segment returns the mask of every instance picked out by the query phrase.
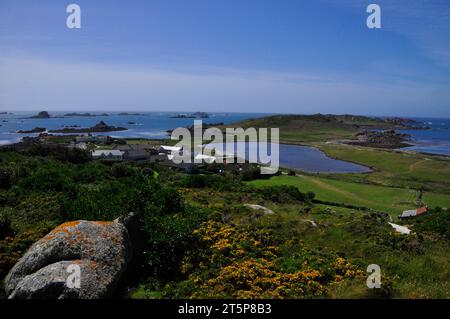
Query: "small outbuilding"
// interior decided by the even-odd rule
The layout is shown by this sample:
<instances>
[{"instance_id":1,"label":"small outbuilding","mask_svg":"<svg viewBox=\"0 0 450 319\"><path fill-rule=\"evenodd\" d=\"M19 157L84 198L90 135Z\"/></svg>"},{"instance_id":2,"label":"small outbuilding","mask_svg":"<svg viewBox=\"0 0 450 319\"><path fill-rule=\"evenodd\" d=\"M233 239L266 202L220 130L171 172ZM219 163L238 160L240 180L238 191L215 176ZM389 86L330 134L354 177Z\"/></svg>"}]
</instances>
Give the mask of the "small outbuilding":
<instances>
[{"instance_id":1,"label":"small outbuilding","mask_svg":"<svg viewBox=\"0 0 450 319\"><path fill-rule=\"evenodd\" d=\"M123 158L126 160L133 161L146 161L150 159L150 153L143 149L132 149L124 152Z\"/></svg>"},{"instance_id":2,"label":"small outbuilding","mask_svg":"<svg viewBox=\"0 0 450 319\"><path fill-rule=\"evenodd\" d=\"M422 215L428 212L428 207L426 206L422 207L421 207L414 210L407 210L402 213L399 217L399 219L405 219L415 217L421 215Z\"/></svg>"},{"instance_id":3,"label":"small outbuilding","mask_svg":"<svg viewBox=\"0 0 450 319\"><path fill-rule=\"evenodd\" d=\"M92 157L93 159L112 160L122 160L124 152L123 152L119 150L94 150L92 153Z\"/></svg>"},{"instance_id":4,"label":"small outbuilding","mask_svg":"<svg viewBox=\"0 0 450 319\"><path fill-rule=\"evenodd\" d=\"M159 148L159 153L170 154L174 153L175 152L180 152L182 149L182 147L171 146L161 145Z\"/></svg>"}]
</instances>

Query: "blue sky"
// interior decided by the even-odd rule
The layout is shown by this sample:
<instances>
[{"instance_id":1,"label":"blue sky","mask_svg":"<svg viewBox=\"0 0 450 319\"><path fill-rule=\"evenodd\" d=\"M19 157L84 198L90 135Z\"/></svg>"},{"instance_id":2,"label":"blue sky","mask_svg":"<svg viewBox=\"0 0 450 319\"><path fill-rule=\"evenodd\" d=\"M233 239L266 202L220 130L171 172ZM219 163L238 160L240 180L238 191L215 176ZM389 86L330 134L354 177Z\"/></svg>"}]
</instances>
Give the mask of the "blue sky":
<instances>
[{"instance_id":1,"label":"blue sky","mask_svg":"<svg viewBox=\"0 0 450 319\"><path fill-rule=\"evenodd\" d=\"M450 0L388 0L384 1L342 0L301 1L297 0L266 1L248 0L138 0L132 1L78 0L82 13L82 29L72 31L66 27L66 7L70 2L61 1L1 0L0 5L0 110L76 110L201 111L310 113L354 113L376 115L430 116L450 116ZM382 8L382 29L372 31L366 27L366 6L374 1Z\"/></svg>"}]
</instances>

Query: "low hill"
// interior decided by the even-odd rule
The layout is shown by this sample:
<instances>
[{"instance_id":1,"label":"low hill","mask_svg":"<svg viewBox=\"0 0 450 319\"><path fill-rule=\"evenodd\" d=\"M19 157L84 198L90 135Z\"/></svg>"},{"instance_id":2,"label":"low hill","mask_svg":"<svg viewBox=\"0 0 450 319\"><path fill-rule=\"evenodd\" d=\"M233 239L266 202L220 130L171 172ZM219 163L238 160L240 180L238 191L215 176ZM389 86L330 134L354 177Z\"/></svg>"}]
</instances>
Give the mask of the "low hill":
<instances>
[{"instance_id":1,"label":"low hill","mask_svg":"<svg viewBox=\"0 0 450 319\"><path fill-rule=\"evenodd\" d=\"M255 119L246 120L227 125L227 127L242 127L246 128L250 127L263 128L280 128L280 141L286 143L305 143L322 142L339 139L353 139L356 133L364 130L377 129L384 129L419 128L414 121L406 119L394 118L381 118L353 115L345 115L316 114L312 115L276 115Z\"/></svg>"}]
</instances>

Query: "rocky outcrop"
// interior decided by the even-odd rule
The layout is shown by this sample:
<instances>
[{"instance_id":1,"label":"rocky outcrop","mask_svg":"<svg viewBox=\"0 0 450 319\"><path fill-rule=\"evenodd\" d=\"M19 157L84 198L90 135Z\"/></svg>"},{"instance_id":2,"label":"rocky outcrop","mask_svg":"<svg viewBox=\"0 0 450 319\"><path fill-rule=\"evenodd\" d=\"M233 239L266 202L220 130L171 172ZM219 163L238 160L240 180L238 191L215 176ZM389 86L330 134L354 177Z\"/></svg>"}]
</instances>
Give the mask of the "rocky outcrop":
<instances>
[{"instance_id":1,"label":"rocky outcrop","mask_svg":"<svg viewBox=\"0 0 450 319\"><path fill-rule=\"evenodd\" d=\"M188 114L181 114L174 116L170 116L172 117L170 118L192 119L190 118L202 119L209 118L209 114L208 114L205 112L194 112L196 113Z\"/></svg>"},{"instance_id":2,"label":"rocky outcrop","mask_svg":"<svg viewBox=\"0 0 450 319\"><path fill-rule=\"evenodd\" d=\"M86 128L65 128L61 129L51 130L48 132L55 133L75 134L82 133L88 133L103 132L122 131L127 130L127 128L121 127L110 126L105 123L104 121L100 121L100 122L93 126L94 127Z\"/></svg>"},{"instance_id":3,"label":"rocky outcrop","mask_svg":"<svg viewBox=\"0 0 450 319\"><path fill-rule=\"evenodd\" d=\"M358 132L355 136L357 140L347 142L350 144L364 146L382 148L387 148L391 149L404 147L411 146L407 143L410 137L408 134L398 133L394 130L373 131L367 130L363 130L365 131Z\"/></svg>"},{"instance_id":4,"label":"rocky outcrop","mask_svg":"<svg viewBox=\"0 0 450 319\"><path fill-rule=\"evenodd\" d=\"M132 254L131 244L128 231L124 223L132 224L133 216L111 222L77 221L64 223L56 228L32 246L11 270L5 279L5 290L10 298L55 298L62 299L73 298L90 299L103 298L112 296L126 269ZM76 272L80 269L79 288L76 284Z\"/></svg>"},{"instance_id":5,"label":"rocky outcrop","mask_svg":"<svg viewBox=\"0 0 450 319\"><path fill-rule=\"evenodd\" d=\"M64 114L64 117L88 117L105 116L110 116L106 113L98 114L93 114L86 112L85 113L71 112L72 113L68 113Z\"/></svg>"},{"instance_id":6,"label":"rocky outcrop","mask_svg":"<svg viewBox=\"0 0 450 319\"><path fill-rule=\"evenodd\" d=\"M47 119L51 117L49 113L46 111L42 111L38 113L38 114L31 117L29 118L34 119Z\"/></svg>"},{"instance_id":7,"label":"rocky outcrop","mask_svg":"<svg viewBox=\"0 0 450 319\"><path fill-rule=\"evenodd\" d=\"M24 134L37 133L41 133L46 131L46 128L36 127L36 128L29 130L18 130L17 133Z\"/></svg>"},{"instance_id":8,"label":"rocky outcrop","mask_svg":"<svg viewBox=\"0 0 450 319\"><path fill-rule=\"evenodd\" d=\"M275 213L271 210L263 206L255 204L244 204L244 206L254 210L260 211L265 215L271 215Z\"/></svg>"}]
</instances>

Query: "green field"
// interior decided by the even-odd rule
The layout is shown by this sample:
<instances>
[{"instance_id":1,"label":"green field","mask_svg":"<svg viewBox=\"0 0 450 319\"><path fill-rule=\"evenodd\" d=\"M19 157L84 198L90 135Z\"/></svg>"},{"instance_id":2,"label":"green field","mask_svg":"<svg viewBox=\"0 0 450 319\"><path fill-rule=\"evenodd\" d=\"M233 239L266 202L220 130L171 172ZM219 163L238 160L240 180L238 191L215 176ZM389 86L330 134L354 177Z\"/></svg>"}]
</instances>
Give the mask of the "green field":
<instances>
[{"instance_id":1,"label":"green field","mask_svg":"<svg viewBox=\"0 0 450 319\"><path fill-rule=\"evenodd\" d=\"M417 153L411 153L396 151L344 145L323 145L316 145L329 156L335 158L361 164L373 168L374 172L367 174L342 174L333 177L342 180L390 186L394 186L402 188L411 188L418 189L423 188L430 191L442 193L450 193L450 159L447 157L431 156Z\"/></svg>"},{"instance_id":2,"label":"green field","mask_svg":"<svg viewBox=\"0 0 450 319\"><path fill-rule=\"evenodd\" d=\"M417 191L413 190L373 185L344 181L330 179L312 176L300 175L295 176L276 176L266 180L255 180L248 183L257 186L288 185L296 186L303 192L311 191L315 193L317 199L339 203L351 204L370 208L377 210L388 212L391 216L396 217L404 210L411 209L416 207L415 200L417 195ZM432 207L438 206L445 207L450 207L450 196L443 194L426 192L424 198L425 203Z\"/></svg>"}]
</instances>

